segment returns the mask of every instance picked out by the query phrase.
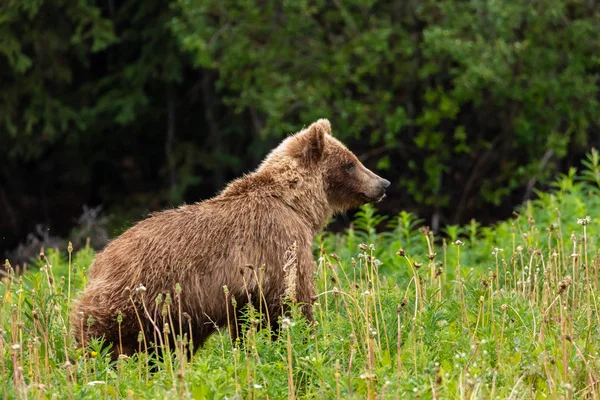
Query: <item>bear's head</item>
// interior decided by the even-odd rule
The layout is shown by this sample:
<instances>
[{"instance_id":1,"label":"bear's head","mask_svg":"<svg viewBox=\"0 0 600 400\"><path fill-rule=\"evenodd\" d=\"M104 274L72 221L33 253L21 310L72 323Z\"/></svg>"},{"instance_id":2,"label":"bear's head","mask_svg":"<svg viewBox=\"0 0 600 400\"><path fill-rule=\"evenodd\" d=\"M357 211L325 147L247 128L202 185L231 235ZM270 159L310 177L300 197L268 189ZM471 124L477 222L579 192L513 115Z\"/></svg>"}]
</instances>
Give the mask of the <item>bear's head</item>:
<instances>
[{"instance_id":1,"label":"bear's head","mask_svg":"<svg viewBox=\"0 0 600 400\"><path fill-rule=\"evenodd\" d=\"M389 181L380 177L365 167L352 152L345 147L341 142L332 136L330 122L326 119L320 119L312 124L306 129L287 139L284 143L285 152L296 160L299 167L321 175L324 188L329 206L338 213L367 203L381 201L385 196L385 191L390 185Z\"/></svg>"}]
</instances>

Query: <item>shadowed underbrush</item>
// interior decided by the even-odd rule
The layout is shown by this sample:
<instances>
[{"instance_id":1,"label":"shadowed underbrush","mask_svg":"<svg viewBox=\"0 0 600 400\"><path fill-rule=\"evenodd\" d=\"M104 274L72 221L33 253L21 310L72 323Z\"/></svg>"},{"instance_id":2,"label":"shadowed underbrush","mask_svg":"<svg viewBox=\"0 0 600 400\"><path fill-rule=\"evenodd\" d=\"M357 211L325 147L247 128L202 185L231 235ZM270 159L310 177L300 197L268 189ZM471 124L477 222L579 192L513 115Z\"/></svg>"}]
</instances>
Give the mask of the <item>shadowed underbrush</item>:
<instances>
[{"instance_id":1,"label":"shadowed underbrush","mask_svg":"<svg viewBox=\"0 0 600 400\"><path fill-rule=\"evenodd\" d=\"M178 298L146 299L161 303L165 319L174 321L163 325L157 339L140 337L140 349L158 342L164 347L159 360L144 352L112 362L98 341L83 349L75 349L67 316L73 299L86 283L87 270L95 254L89 247L60 253L47 249L37 263L19 275L7 260L0 287L0 371L2 398L243 398L488 398L599 397L600 295L599 285L600 251L600 161L597 151L590 152L580 173L573 170L557 179L551 193L538 193L538 198L517 209L512 219L487 228L473 221L468 226L448 226L437 236L413 215L403 212L387 220L370 206L363 207L345 234L323 233L315 244L317 298L313 309L318 326L310 328L293 303L291 313L283 320L275 341L269 329L260 329L261 310L245 309L243 342L232 341L226 327L214 335L190 360L185 350L193 345L193 338L179 337ZM224 288L223 301L231 301ZM384 234L376 230L386 225Z\"/></svg>"}]
</instances>

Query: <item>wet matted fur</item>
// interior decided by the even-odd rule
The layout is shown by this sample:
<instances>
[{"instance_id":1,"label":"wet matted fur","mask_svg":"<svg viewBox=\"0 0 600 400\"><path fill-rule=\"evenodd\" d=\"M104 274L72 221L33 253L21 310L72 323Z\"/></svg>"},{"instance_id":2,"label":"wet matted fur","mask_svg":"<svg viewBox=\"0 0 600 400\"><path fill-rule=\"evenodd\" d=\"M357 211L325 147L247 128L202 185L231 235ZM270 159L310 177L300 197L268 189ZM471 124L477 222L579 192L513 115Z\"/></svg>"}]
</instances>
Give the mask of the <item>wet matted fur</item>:
<instances>
[{"instance_id":1,"label":"wet matted fur","mask_svg":"<svg viewBox=\"0 0 600 400\"><path fill-rule=\"evenodd\" d=\"M333 214L382 198L389 183L364 167L353 153L332 136L329 120L321 119L303 130L287 138L269 154L255 171L232 182L218 195L206 201L156 213L138 223L110 243L95 259L90 268L89 283L77 301L71 317L74 338L81 344L93 337L102 337L121 353L130 354L138 349L138 332L143 331L150 343L158 330L162 331L161 311L163 306L154 301L159 294L171 294L171 316L176 334L183 333L192 338L197 348L217 327L228 326L234 311L224 292L224 285L228 288L228 299L236 298L238 311L247 301L259 301L259 285L272 325L277 322L286 285L295 284L294 295L297 301L305 304L302 312L312 322L311 304L314 293L314 278L315 264L312 253L313 240ZM293 253L293 269L289 269L290 249ZM294 274L292 281L284 275L291 270ZM179 322L179 307L186 320ZM123 317L120 326L117 319L119 314Z\"/></svg>"}]
</instances>

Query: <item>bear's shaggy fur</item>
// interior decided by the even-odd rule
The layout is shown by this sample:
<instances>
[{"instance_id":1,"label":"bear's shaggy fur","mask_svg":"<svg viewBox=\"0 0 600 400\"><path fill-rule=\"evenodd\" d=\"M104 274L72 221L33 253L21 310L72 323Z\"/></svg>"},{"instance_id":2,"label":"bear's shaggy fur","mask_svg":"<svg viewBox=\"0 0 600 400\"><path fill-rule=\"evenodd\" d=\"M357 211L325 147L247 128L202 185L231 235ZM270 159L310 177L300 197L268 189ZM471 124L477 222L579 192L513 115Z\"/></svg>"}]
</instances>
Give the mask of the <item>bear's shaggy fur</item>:
<instances>
[{"instance_id":1,"label":"bear's shaggy fur","mask_svg":"<svg viewBox=\"0 0 600 400\"><path fill-rule=\"evenodd\" d=\"M99 253L90 268L89 283L78 300L70 317L74 336L81 346L94 337L104 337L119 353L130 354L138 349L138 335L141 330L150 343L163 328L161 316L164 306L155 301L158 294L170 294L172 301L170 319L176 334L183 333L192 338L197 349L217 327L228 326L234 335L232 298L236 298L238 311L247 301L256 302L262 300L271 322L276 327L286 286L284 277L287 271L294 270L295 300L305 304L303 311L308 320L312 321L311 303L314 295L312 242L334 213L381 199L389 182L366 169L348 149L332 136L329 120L321 119L300 132L287 138L269 154L256 171L231 182L219 195L206 201L156 213L129 229ZM294 269L284 268L286 261L294 263ZM228 288L227 301L224 286Z\"/></svg>"}]
</instances>

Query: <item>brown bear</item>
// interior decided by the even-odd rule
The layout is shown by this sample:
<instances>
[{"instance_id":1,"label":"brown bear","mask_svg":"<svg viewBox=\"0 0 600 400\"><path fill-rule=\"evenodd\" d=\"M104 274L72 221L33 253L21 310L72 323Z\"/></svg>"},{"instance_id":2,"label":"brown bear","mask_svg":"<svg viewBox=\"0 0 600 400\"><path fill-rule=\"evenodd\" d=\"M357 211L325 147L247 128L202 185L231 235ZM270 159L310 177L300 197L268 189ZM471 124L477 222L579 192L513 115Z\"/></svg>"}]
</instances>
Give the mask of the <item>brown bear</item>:
<instances>
[{"instance_id":1,"label":"brown bear","mask_svg":"<svg viewBox=\"0 0 600 400\"><path fill-rule=\"evenodd\" d=\"M152 214L150 218L141 221L110 243L95 259L90 268L89 283L78 300L70 317L74 336L81 346L94 337L102 337L120 353L131 354L138 349L141 331L150 342L163 332L164 296L169 293L172 302L171 311L165 322L171 321L171 330L192 339L196 348L218 327L228 326L233 336L239 332L230 325L234 322L232 298L239 309L248 302L260 302L274 328L282 311L282 298L286 290L286 272L295 271L290 286L295 286L294 299L303 304L303 312L309 321L313 320L311 306L314 290L313 274L315 270L312 248L313 239L334 214L366 203L382 200L390 182L371 172L339 141L332 136L329 120L321 119L298 133L290 136L269 154L255 171L232 182L217 196L202 202ZM163 304L155 300L160 293L163 297Z\"/></svg>"}]
</instances>

